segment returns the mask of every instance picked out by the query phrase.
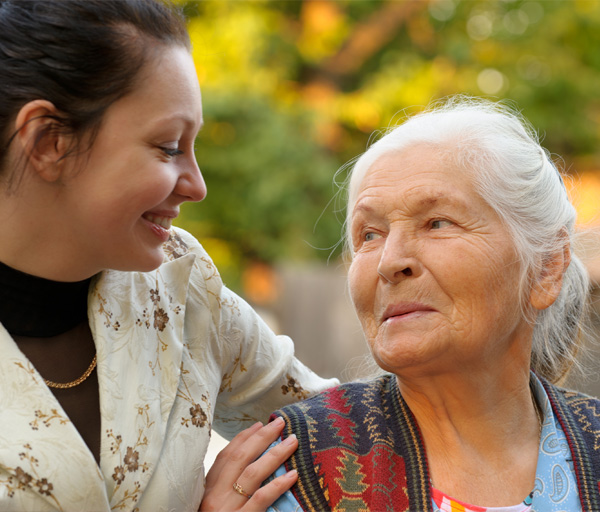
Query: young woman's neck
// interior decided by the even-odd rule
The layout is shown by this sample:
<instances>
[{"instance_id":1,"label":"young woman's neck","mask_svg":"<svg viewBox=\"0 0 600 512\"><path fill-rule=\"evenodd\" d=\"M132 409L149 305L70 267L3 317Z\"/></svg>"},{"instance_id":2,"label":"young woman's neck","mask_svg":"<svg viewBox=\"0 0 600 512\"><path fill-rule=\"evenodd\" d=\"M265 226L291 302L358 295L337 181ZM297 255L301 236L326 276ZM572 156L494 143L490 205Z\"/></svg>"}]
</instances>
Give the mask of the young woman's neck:
<instances>
[{"instance_id":1,"label":"young woman's neck","mask_svg":"<svg viewBox=\"0 0 600 512\"><path fill-rule=\"evenodd\" d=\"M0 218L4 219L0 225L0 261L12 268L31 275L56 281L75 282L90 278L101 269L86 268L86 259L80 254L71 254L70 247L72 242L65 219L61 217L61 205L60 186L41 182L30 176L25 176L14 190L8 192L0 186Z\"/></svg>"}]
</instances>

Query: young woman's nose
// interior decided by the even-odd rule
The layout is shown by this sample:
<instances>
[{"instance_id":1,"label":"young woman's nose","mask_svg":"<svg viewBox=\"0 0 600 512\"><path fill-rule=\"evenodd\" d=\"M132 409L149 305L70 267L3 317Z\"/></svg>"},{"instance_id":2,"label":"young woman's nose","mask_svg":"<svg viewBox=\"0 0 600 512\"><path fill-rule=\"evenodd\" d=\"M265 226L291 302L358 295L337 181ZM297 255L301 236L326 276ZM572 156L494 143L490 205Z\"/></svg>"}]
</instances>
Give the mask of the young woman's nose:
<instances>
[{"instance_id":1,"label":"young woman's nose","mask_svg":"<svg viewBox=\"0 0 600 512\"><path fill-rule=\"evenodd\" d=\"M177 184L175 191L178 195L183 196L185 201L192 202L202 201L206 197L207 191L206 185L204 179L194 156L192 157L187 164L186 168L180 177Z\"/></svg>"}]
</instances>

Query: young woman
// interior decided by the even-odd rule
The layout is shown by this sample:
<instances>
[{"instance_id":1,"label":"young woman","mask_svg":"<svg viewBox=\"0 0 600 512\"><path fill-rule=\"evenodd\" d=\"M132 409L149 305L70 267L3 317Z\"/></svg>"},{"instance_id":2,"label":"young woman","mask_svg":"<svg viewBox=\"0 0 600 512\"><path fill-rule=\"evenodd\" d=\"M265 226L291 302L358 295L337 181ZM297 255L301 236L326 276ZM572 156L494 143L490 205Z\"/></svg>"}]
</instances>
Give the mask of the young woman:
<instances>
[{"instance_id":1,"label":"young woman","mask_svg":"<svg viewBox=\"0 0 600 512\"><path fill-rule=\"evenodd\" d=\"M207 191L194 155L193 142L202 125L201 97L184 22L174 10L155 0L123 0L17 1L0 2L0 215L0 425L0 509L15 511L198 510L204 491L203 459L213 427L229 437L253 424L234 443L237 467L219 476L226 507L265 507L296 480L293 471L249 500L232 487L244 473L264 478L297 447L294 441L282 446L276 457L265 457L248 466L280 432L282 424L261 425L271 410L334 384L319 378L294 359L291 340L275 336L245 302L224 287L208 255L191 235L170 226L184 201L202 201Z\"/></svg>"}]
</instances>

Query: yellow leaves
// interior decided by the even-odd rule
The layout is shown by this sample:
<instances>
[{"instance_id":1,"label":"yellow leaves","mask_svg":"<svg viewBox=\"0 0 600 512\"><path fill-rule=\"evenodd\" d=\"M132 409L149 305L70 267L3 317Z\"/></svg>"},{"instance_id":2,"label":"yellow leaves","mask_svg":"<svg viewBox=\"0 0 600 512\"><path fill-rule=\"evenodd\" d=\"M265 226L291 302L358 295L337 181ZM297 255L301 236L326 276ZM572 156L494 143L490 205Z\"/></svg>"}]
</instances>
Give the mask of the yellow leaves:
<instances>
[{"instance_id":1,"label":"yellow leaves","mask_svg":"<svg viewBox=\"0 0 600 512\"><path fill-rule=\"evenodd\" d=\"M348 29L345 16L339 5L334 2L325 0L317 0L303 3L301 17L302 31L297 43L299 51L307 61L319 61L336 53L346 37Z\"/></svg>"},{"instance_id":2,"label":"yellow leaves","mask_svg":"<svg viewBox=\"0 0 600 512\"><path fill-rule=\"evenodd\" d=\"M317 110L322 110L326 112L329 110L336 97L339 93L331 84L321 81L315 81L308 84L302 89L302 99L307 106Z\"/></svg>"},{"instance_id":3,"label":"yellow leaves","mask_svg":"<svg viewBox=\"0 0 600 512\"><path fill-rule=\"evenodd\" d=\"M596 19L600 19L600 3L596 1L592 0L576 0L573 2L576 12L583 13L588 16L592 16Z\"/></svg>"},{"instance_id":4,"label":"yellow leaves","mask_svg":"<svg viewBox=\"0 0 600 512\"><path fill-rule=\"evenodd\" d=\"M365 97L362 97L357 95L358 96L348 96L345 98L349 101L343 101L346 105L348 112L352 117L356 127L363 132L368 133L379 127L381 123L381 119L380 104Z\"/></svg>"},{"instance_id":5,"label":"yellow leaves","mask_svg":"<svg viewBox=\"0 0 600 512\"><path fill-rule=\"evenodd\" d=\"M278 68L264 66L260 61L265 52L265 46L274 30L272 15L260 5L253 2L213 2L204 2L205 15L193 18L188 23L188 30L190 34L193 49L192 54L197 68L198 76L201 86L215 87L224 86L230 89L251 89L266 92L271 91L278 81Z\"/></svg>"},{"instance_id":6,"label":"yellow leaves","mask_svg":"<svg viewBox=\"0 0 600 512\"><path fill-rule=\"evenodd\" d=\"M569 195L576 208L578 215L578 224L585 227L600 226L600 204L598 198L600 198L600 171L586 171L570 179L564 181Z\"/></svg>"}]
</instances>

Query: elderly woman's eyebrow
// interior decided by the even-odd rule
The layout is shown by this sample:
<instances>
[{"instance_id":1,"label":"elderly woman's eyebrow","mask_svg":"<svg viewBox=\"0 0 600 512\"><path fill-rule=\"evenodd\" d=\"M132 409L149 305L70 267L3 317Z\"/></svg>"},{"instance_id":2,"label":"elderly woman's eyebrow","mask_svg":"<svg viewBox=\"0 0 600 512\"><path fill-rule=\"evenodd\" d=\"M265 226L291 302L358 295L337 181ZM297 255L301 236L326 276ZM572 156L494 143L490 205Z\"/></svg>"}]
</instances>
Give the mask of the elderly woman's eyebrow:
<instances>
[{"instance_id":1,"label":"elderly woman's eyebrow","mask_svg":"<svg viewBox=\"0 0 600 512\"><path fill-rule=\"evenodd\" d=\"M462 210L469 210L468 206L464 199L450 193L437 190L437 191L416 192L412 198L403 197L402 201L398 201L397 206L405 208L408 212L412 211L414 213L431 210L432 208L439 207L448 206ZM377 212L377 203L373 203L369 197L363 197L356 202L352 210L352 216L373 214Z\"/></svg>"},{"instance_id":2,"label":"elderly woman's eyebrow","mask_svg":"<svg viewBox=\"0 0 600 512\"><path fill-rule=\"evenodd\" d=\"M442 203L447 202L445 203L451 202L449 203L455 202L450 200L451 199L444 194L440 193L433 196L429 195L418 200L418 204L421 206L433 206Z\"/></svg>"},{"instance_id":3,"label":"elderly woman's eyebrow","mask_svg":"<svg viewBox=\"0 0 600 512\"><path fill-rule=\"evenodd\" d=\"M429 209L436 206L450 206L462 209L468 209L468 203L463 199L465 198L445 192L433 192L423 196L416 198L417 207Z\"/></svg>"},{"instance_id":4,"label":"elderly woman's eyebrow","mask_svg":"<svg viewBox=\"0 0 600 512\"><path fill-rule=\"evenodd\" d=\"M360 214L365 213L369 214L370 213L374 213L375 211L374 207L368 203L366 199L359 199L361 200L357 201L352 210L352 215Z\"/></svg>"}]
</instances>

